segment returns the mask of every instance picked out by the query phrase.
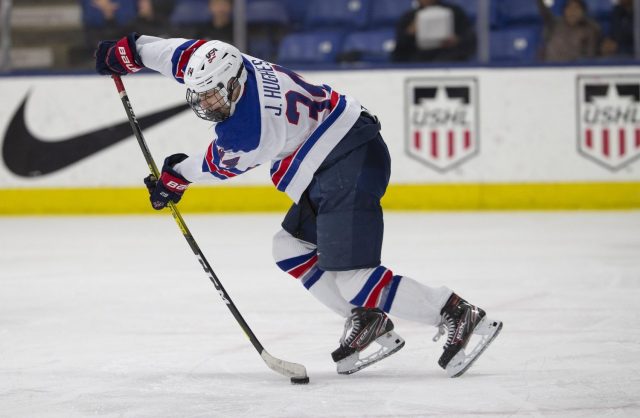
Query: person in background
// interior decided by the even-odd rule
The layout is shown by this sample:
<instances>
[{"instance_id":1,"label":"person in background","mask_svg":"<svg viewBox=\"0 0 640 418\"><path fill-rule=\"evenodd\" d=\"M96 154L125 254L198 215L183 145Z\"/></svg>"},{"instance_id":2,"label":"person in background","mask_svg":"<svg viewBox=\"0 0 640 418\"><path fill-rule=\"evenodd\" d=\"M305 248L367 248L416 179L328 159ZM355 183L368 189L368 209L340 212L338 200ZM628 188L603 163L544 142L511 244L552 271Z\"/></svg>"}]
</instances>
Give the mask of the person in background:
<instances>
[{"instance_id":1,"label":"person in background","mask_svg":"<svg viewBox=\"0 0 640 418\"><path fill-rule=\"evenodd\" d=\"M124 29L119 28L116 19L116 13L120 6L119 2L112 0L92 0L91 5L101 13L105 22L103 26L99 27L89 27L85 28L87 35L87 42L91 47L95 46L96 42L106 36L120 36L121 33L127 33L128 28Z\"/></svg>"},{"instance_id":2,"label":"person in background","mask_svg":"<svg viewBox=\"0 0 640 418\"><path fill-rule=\"evenodd\" d=\"M138 12L137 17L133 23L133 30L135 30L156 36L169 36L172 32L170 21L171 15L175 6L175 0L137 0Z\"/></svg>"},{"instance_id":3,"label":"person in background","mask_svg":"<svg viewBox=\"0 0 640 418\"><path fill-rule=\"evenodd\" d=\"M171 27L169 21L170 17L175 5L175 0L136 0L137 15L132 21L125 24L119 24L116 19L116 12L121 6L120 1L108 0L92 0L91 4L103 15L105 22L105 26L94 28L86 28L87 44L93 49L98 41L107 37L119 37L134 30L136 30L158 36L168 36L171 32Z\"/></svg>"},{"instance_id":4,"label":"person in background","mask_svg":"<svg viewBox=\"0 0 640 418\"><path fill-rule=\"evenodd\" d=\"M600 33L599 25L588 16L588 11L584 0L567 0L562 16L555 16L542 0L536 0L542 17L544 21L544 41L542 55L543 60L549 62L567 62L596 57Z\"/></svg>"},{"instance_id":5,"label":"person in background","mask_svg":"<svg viewBox=\"0 0 640 418\"><path fill-rule=\"evenodd\" d=\"M616 56L622 58L630 58L634 52L634 36L633 32L634 24L634 0L619 0L618 4L613 8L610 20L610 34L605 38L601 44L601 55L605 57L612 57Z\"/></svg>"},{"instance_id":6,"label":"person in background","mask_svg":"<svg viewBox=\"0 0 640 418\"><path fill-rule=\"evenodd\" d=\"M91 5L99 10L102 14L106 22L111 22L115 21L115 14L120 5L116 2L112 0L92 0Z\"/></svg>"},{"instance_id":7,"label":"person in background","mask_svg":"<svg viewBox=\"0 0 640 418\"><path fill-rule=\"evenodd\" d=\"M438 0L419 0L417 8L408 12L401 17L396 27L396 47L393 54L394 61L402 62L413 61L464 61L472 58L476 48L476 41L473 27L468 17L460 7ZM416 16L419 11L432 6L438 6L450 9L454 17L454 35L447 39L437 48L426 50L418 49L416 38Z\"/></svg>"},{"instance_id":8,"label":"person in background","mask_svg":"<svg viewBox=\"0 0 640 418\"><path fill-rule=\"evenodd\" d=\"M211 15L211 20L205 24L195 25L192 37L200 39L214 39L232 43L234 30L233 25L233 5L232 0L209 0L209 8Z\"/></svg>"}]
</instances>

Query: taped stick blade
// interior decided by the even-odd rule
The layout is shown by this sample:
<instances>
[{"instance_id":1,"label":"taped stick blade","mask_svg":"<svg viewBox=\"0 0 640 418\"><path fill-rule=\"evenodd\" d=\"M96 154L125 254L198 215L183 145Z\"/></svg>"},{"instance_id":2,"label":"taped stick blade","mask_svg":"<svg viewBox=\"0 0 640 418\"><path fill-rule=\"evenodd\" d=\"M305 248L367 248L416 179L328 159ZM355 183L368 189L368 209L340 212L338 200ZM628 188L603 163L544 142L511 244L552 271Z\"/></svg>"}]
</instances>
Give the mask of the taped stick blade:
<instances>
[{"instance_id":1,"label":"taped stick blade","mask_svg":"<svg viewBox=\"0 0 640 418\"><path fill-rule=\"evenodd\" d=\"M269 368L278 373L288 377L300 378L304 378L308 377L306 369L303 365L286 361L276 358L271 355L265 350L263 350L260 355Z\"/></svg>"}]
</instances>

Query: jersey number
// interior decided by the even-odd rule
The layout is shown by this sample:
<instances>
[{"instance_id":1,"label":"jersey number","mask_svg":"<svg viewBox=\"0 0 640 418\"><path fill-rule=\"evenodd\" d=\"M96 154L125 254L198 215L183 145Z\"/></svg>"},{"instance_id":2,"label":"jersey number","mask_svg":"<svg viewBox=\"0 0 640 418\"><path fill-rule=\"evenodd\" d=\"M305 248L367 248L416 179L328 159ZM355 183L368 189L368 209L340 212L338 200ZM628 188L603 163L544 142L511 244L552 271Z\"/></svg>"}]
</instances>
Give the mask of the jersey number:
<instances>
[{"instance_id":1,"label":"jersey number","mask_svg":"<svg viewBox=\"0 0 640 418\"><path fill-rule=\"evenodd\" d=\"M299 92L290 90L285 95L287 105L286 114L289 123L297 125L300 118L300 113L298 110L298 104L305 105L308 109L308 117L317 121L319 112L326 110L333 110L333 105L331 99L317 101L310 97ZM298 74L286 68L274 65L274 69L287 75L298 85L301 87L313 97L320 98L325 98L333 93L328 86L319 86L311 84L302 79Z\"/></svg>"}]
</instances>

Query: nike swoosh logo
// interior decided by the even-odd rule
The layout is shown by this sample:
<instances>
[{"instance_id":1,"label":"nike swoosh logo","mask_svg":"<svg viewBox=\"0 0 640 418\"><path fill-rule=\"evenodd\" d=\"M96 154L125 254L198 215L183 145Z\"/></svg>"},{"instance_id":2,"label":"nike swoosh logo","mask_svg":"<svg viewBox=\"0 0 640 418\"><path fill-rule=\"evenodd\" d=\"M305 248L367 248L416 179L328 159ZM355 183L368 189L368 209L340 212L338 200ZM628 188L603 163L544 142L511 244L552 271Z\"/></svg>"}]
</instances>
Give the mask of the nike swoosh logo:
<instances>
[{"instance_id":1,"label":"nike swoosh logo","mask_svg":"<svg viewBox=\"0 0 640 418\"><path fill-rule=\"evenodd\" d=\"M73 164L125 139L134 136L128 120L109 127L55 142L43 141L32 134L26 125L24 112L29 96L29 92L12 118L4 137L2 152L5 165L14 174L24 177L35 177L52 173ZM146 129L182 112L190 107L185 103L138 118L139 123L142 129Z\"/></svg>"}]
</instances>

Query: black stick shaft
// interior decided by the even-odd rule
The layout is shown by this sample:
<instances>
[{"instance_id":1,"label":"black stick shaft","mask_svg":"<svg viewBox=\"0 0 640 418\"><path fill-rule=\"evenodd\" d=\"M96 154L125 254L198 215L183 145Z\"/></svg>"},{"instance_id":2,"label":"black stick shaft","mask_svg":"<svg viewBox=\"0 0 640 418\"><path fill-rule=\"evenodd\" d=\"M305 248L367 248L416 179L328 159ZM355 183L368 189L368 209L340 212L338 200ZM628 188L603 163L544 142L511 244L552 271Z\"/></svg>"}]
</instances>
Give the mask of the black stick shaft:
<instances>
[{"instance_id":1,"label":"black stick shaft","mask_svg":"<svg viewBox=\"0 0 640 418\"><path fill-rule=\"evenodd\" d=\"M171 210L173 217L194 254L226 305L259 354L263 354L264 348L242 316L221 283L190 232L186 224L176 206L173 202L169 202L169 206ZM151 153L145 141L140 127L134 113L123 83L119 76L113 75L112 77L114 81L135 136L151 172L157 178L161 177L159 171L154 161Z\"/></svg>"}]
</instances>

